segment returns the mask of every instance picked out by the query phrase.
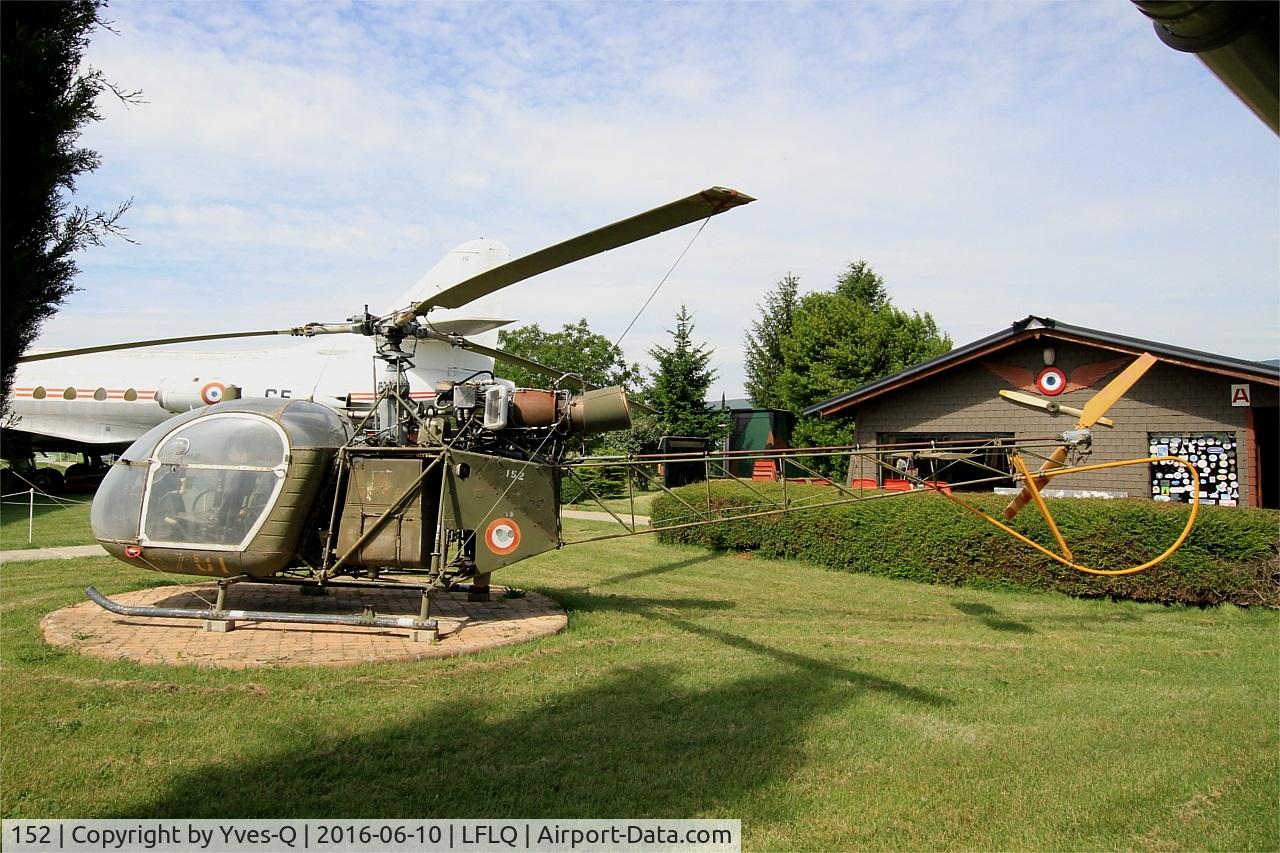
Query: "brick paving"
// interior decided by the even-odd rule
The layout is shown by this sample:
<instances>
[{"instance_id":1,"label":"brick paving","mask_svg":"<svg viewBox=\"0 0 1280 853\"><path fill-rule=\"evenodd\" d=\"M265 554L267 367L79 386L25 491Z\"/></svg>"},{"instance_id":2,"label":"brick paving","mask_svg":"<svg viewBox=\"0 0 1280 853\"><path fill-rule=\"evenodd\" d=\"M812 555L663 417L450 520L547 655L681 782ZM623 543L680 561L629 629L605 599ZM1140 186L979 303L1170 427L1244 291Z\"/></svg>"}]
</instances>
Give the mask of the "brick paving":
<instances>
[{"instance_id":1,"label":"brick paving","mask_svg":"<svg viewBox=\"0 0 1280 853\"><path fill-rule=\"evenodd\" d=\"M335 666L456 656L555 634L567 627L567 615L557 603L532 591L519 598L504 598L502 588L494 587L490 602L468 602L466 592L436 596L431 614L439 623L439 642L413 642L409 630L309 624L241 623L226 633L205 631L201 620L119 616L88 601L50 613L40 622L45 642L94 657L129 660L146 664L179 664L238 669L266 666ZM331 588L326 596L303 596L297 587L245 584L229 588L226 609L356 614L369 607L381 616L418 616L421 598L418 590ZM204 609L217 599L214 583L160 587L112 596L119 604Z\"/></svg>"}]
</instances>

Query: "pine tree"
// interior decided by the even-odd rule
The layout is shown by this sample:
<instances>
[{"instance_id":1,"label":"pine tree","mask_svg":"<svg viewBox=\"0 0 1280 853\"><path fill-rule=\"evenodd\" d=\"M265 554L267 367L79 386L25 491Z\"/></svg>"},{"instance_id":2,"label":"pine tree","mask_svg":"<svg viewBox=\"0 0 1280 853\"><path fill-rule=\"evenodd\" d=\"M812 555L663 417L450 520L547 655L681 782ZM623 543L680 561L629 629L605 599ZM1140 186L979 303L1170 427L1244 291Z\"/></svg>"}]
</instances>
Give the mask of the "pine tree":
<instances>
[{"instance_id":1,"label":"pine tree","mask_svg":"<svg viewBox=\"0 0 1280 853\"><path fill-rule=\"evenodd\" d=\"M844 273L838 277L835 292L855 302L866 306L873 311L879 311L889 306L890 302L883 278L877 274L867 261L861 259L850 264Z\"/></svg>"},{"instance_id":2,"label":"pine tree","mask_svg":"<svg viewBox=\"0 0 1280 853\"><path fill-rule=\"evenodd\" d=\"M694 345L692 339L693 321L684 305L676 315L676 329L668 330L672 337L672 347L655 346L648 352L658 366L651 372L653 381L648 400L660 412L659 421L663 434L719 438L723 431L721 415L707 405L706 398L711 384L716 377L716 372L708 366L713 352L704 344Z\"/></svg>"},{"instance_id":3,"label":"pine tree","mask_svg":"<svg viewBox=\"0 0 1280 853\"><path fill-rule=\"evenodd\" d=\"M793 311L791 328L781 342L784 366L777 383L784 407L798 413L807 407L949 351L953 342L939 331L931 313L906 312L893 305L882 279L865 260L850 264L832 291L806 294ZM854 436L854 422L846 418L800 418L791 437L794 446L825 446L851 444Z\"/></svg>"},{"instance_id":4,"label":"pine tree","mask_svg":"<svg viewBox=\"0 0 1280 853\"><path fill-rule=\"evenodd\" d=\"M784 366L781 340L790 332L793 313L797 304L798 278L789 272L777 284L776 288L766 296L765 303L759 306L760 318L753 323L745 339L746 391L754 406L765 408L781 408L784 403L777 383Z\"/></svg>"}]
</instances>

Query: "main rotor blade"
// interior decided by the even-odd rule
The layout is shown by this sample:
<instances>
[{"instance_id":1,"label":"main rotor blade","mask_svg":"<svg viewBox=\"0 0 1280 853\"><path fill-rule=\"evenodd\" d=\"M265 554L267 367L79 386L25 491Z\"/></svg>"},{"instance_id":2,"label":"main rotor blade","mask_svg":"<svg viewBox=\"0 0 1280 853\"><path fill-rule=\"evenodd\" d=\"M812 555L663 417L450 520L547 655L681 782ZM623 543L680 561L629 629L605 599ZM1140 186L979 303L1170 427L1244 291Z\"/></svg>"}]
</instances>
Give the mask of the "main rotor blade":
<instances>
[{"instance_id":1,"label":"main rotor blade","mask_svg":"<svg viewBox=\"0 0 1280 853\"><path fill-rule=\"evenodd\" d=\"M436 331L446 334L465 335L479 334L517 322L513 320L490 318L458 318L445 320L434 320L430 322L430 327Z\"/></svg>"},{"instance_id":2,"label":"main rotor blade","mask_svg":"<svg viewBox=\"0 0 1280 853\"><path fill-rule=\"evenodd\" d=\"M731 208L753 202L754 198L727 188L713 187L704 191L579 236L509 262L454 285L419 302L410 309L414 315L421 315L435 307L457 308L505 287L567 264L721 213Z\"/></svg>"},{"instance_id":3,"label":"main rotor blade","mask_svg":"<svg viewBox=\"0 0 1280 853\"><path fill-rule=\"evenodd\" d=\"M306 335L320 333L333 333L337 331L351 331L349 327L345 329L325 329L321 327L296 327L291 329L266 330L196 335L118 343L24 355L17 359L17 363L23 363L75 356L173 344L263 336L290 335ZM319 331L305 331L310 328L314 328Z\"/></svg>"},{"instance_id":4,"label":"main rotor blade","mask_svg":"<svg viewBox=\"0 0 1280 853\"><path fill-rule=\"evenodd\" d=\"M1085 404L1078 423L1079 428L1088 428L1099 422L1102 417L1157 361L1156 357L1148 353L1143 353L1116 377L1096 394Z\"/></svg>"},{"instance_id":5,"label":"main rotor blade","mask_svg":"<svg viewBox=\"0 0 1280 853\"><path fill-rule=\"evenodd\" d=\"M1083 416L1082 410L1022 392L1005 389L1001 389L998 393L1002 397L1016 403L1056 414L1061 413L1079 418ZM1109 427L1114 427L1114 422L1111 418L1101 417L1097 420L1097 425Z\"/></svg>"}]
</instances>

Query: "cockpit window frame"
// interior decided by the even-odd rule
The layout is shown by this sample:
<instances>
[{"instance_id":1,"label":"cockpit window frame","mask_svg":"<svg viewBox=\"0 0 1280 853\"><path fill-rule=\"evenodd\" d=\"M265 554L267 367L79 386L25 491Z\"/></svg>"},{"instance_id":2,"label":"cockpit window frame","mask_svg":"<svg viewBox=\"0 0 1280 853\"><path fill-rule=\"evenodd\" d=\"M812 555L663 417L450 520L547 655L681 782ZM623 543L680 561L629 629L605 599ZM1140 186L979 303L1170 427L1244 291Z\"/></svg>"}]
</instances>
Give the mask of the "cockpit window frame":
<instances>
[{"instance_id":1,"label":"cockpit window frame","mask_svg":"<svg viewBox=\"0 0 1280 853\"><path fill-rule=\"evenodd\" d=\"M275 508L284 486L292 454L292 449L288 434L281 425L271 418L261 414L239 411L203 415L178 426L157 441L146 458L147 475L138 523L138 543L150 547L175 548L240 553L245 551L264 525ZM268 424L272 429L283 446L282 462L272 466L197 463L183 466L188 469L208 469L220 471L237 471L271 472L275 475L273 488L264 506L244 537L238 543L230 544L152 539L146 533L148 515L156 480L162 469L175 467L160 460L162 449L189 428L206 425L212 420L235 419Z\"/></svg>"}]
</instances>

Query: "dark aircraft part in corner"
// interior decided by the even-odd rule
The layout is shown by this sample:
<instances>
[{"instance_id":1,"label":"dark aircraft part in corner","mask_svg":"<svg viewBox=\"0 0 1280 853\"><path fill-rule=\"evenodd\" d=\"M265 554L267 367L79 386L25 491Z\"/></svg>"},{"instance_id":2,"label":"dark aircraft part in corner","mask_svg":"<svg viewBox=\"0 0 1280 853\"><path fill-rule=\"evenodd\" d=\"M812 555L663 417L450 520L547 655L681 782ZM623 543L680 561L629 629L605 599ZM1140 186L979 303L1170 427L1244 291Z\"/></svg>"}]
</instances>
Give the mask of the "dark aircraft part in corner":
<instances>
[{"instance_id":1,"label":"dark aircraft part in corner","mask_svg":"<svg viewBox=\"0 0 1280 853\"><path fill-rule=\"evenodd\" d=\"M1277 70L1280 59L1280 4L1273 0L1242 2L1235 0L1131 0L1152 21L1157 35L1164 44L1178 51L1197 54L1209 69L1276 133L1280 135L1280 75Z\"/></svg>"}]
</instances>

